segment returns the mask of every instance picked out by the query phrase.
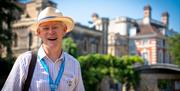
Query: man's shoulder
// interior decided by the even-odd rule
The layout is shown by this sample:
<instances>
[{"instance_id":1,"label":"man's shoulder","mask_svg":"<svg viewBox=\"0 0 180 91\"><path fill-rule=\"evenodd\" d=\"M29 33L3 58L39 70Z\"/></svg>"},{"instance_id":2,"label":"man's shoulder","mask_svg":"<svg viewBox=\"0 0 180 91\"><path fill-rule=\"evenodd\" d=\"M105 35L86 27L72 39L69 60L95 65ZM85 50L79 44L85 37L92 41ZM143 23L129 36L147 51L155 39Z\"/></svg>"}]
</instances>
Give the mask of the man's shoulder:
<instances>
[{"instance_id":1,"label":"man's shoulder","mask_svg":"<svg viewBox=\"0 0 180 91\"><path fill-rule=\"evenodd\" d=\"M31 58L32 52L33 51L29 51L25 52L19 55L19 57L24 58Z\"/></svg>"},{"instance_id":2,"label":"man's shoulder","mask_svg":"<svg viewBox=\"0 0 180 91\"><path fill-rule=\"evenodd\" d=\"M72 68L73 66L74 68L75 69L79 69L80 68L80 64L78 60L71 55L65 52L64 53L66 62L68 66Z\"/></svg>"},{"instance_id":3,"label":"man's shoulder","mask_svg":"<svg viewBox=\"0 0 180 91\"><path fill-rule=\"evenodd\" d=\"M32 51L29 51L25 52L19 55L16 61L19 61L23 63L28 64L31 59L32 55Z\"/></svg>"},{"instance_id":4,"label":"man's shoulder","mask_svg":"<svg viewBox=\"0 0 180 91\"><path fill-rule=\"evenodd\" d=\"M66 52L64 52L65 57L69 60L73 62L75 62L79 63L76 58L73 57L73 56Z\"/></svg>"}]
</instances>

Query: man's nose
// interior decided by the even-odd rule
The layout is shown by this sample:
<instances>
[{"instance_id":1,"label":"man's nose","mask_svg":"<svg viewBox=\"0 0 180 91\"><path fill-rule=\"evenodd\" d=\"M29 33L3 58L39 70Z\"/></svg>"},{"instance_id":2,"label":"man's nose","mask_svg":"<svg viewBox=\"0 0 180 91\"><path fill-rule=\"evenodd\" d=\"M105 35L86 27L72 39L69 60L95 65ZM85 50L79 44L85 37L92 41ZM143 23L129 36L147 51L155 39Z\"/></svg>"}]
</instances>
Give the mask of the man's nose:
<instances>
[{"instance_id":1,"label":"man's nose","mask_svg":"<svg viewBox=\"0 0 180 91\"><path fill-rule=\"evenodd\" d=\"M50 34L54 34L55 32L55 30L51 27L49 27L49 31L48 31Z\"/></svg>"}]
</instances>

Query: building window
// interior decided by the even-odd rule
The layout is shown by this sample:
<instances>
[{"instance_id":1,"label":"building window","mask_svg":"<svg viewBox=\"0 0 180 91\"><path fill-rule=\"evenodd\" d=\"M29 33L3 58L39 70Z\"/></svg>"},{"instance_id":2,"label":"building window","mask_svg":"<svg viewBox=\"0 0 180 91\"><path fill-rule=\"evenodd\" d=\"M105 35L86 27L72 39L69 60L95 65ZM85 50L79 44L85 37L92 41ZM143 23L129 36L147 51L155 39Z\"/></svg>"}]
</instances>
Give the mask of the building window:
<instances>
[{"instance_id":1,"label":"building window","mask_svg":"<svg viewBox=\"0 0 180 91\"><path fill-rule=\"evenodd\" d=\"M157 41L157 45L160 47L164 47L164 41L160 39L158 40Z\"/></svg>"},{"instance_id":2,"label":"building window","mask_svg":"<svg viewBox=\"0 0 180 91\"><path fill-rule=\"evenodd\" d=\"M143 43L141 44L146 45L148 44L148 39L143 39Z\"/></svg>"},{"instance_id":3,"label":"building window","mask_svg":"<svg viewBox=\"0 0 180 91\"><path fill-rule=\"evenodd\" d=\"M18 38L17 33L14 33L13 36L13 46L16 47L18 46Z\"/></svg>"},{"instance_id":4,"label":"building window","mask_svg":"<svg viewBox=\"0 0 180 91\"><path fill-rule=\"evenodd\" d=\"M130 42L129 47L129 52L131 53L135 53L136 52L136 48L135 41L133 40L128 41Z\"/></svg>"},{"instance_id":5,"label":"building window","mask_svg":"<svg viewBox=\"0 0 180 91\"><path fill-rule=\"evenodd\" d=\"M165 79L158 79L158 87L160 90L161 91L175 91L173 90L175 86L174 85L174 81L173 80ZM179 91L178 89L177 91Z\"/></svg>"},{"instance_id":6,"label":"building window","mask_svg":"<svg viewBox=\"0 0 180 91\"><path fill-rule=\"evenodd\" d=\"M97 51L97 45L96 44L92 44L91 47L91 51L92 53L96 53Z\"/></svg>"},{"instance_id":7,"label":"building window","mask_svg":"<svg viewBox=\"0 0 180 91\"><path fill-rule=\"evenodd\" d=\"M143 52L142 55L143 60L144 58L144 64L147 64L145 65L149 64L148 57L148 53L147 52Z\"/></svg>"},{"instance_id":8,"label":"building window","mask_svg":"<svg viewBox=\"0 0 180 91\"><path fill-rule=\"evenodd\" d=\"M99 50L98 49L100 48L97 42L96 44L96 51L98 54Z\"/></svg>"},{"instance_id":9,"label":"building window","mask_svg":"<svg viewBox=\"0 0 180 91\"><path fill-rule=\"evenodd\" d=\"M87 40L84 40L83 48L85 52L88 50L87 43L88 45Z\"/></svg>"},{"instance_id":10,"label":"building window","mask_svg":"<svg viewBox=\"0 0 180 91\"><path fill-rule=\"evenodd\" d=\"M109 39L110 38L108 42L110 43L108 44L114 44L115 42L114 36L113 35L110 35Z\"/></svg>"},{"instance_id":11,"label":"building window","mask_svg":"<svg viewBox=\"0 0 180 91\"><path fill-rule=\"evenodd\" d=\"M160 42L160 47L163 47L163 40L158 41Z\"/></svg>"},{"instance_id":12,"label":"building window","mask_svg":"<svg viewBox=\"0 0 180 91\"><path fill-rule=\"evenodd\" d=\"M169 54L167 51L166 54L165 59L166 63L170 63Z\"/></svg>"},{"instance_id":13,"label":"building window","mask_svg":"<svg viewBox=\"0 0 180 91\"><path fill-rule=\"evenodd\" d=\"M175 86L174 85L175 91L176 91L180 90L180 80L178 80L174 82L174 84Z\"/></svg>"},{"instance_id":14,"label":"building window","mask_svg":"<svg viewBox=\"0 0 180 91\"><path fill-rule=\"evenodd\" d=\"M163 54L161 50L158 52L158 63L163 63Z\"/></svg>"},{"instance_id":15,"label":"building window","mask_svg":"<svg viewBox=\"0 0 180 91\"><path fill-rule=\"evenodd\" d=\"M165 40L163 40L163 47L167 46L165 44Z\"/></svg>"}]
</instances>

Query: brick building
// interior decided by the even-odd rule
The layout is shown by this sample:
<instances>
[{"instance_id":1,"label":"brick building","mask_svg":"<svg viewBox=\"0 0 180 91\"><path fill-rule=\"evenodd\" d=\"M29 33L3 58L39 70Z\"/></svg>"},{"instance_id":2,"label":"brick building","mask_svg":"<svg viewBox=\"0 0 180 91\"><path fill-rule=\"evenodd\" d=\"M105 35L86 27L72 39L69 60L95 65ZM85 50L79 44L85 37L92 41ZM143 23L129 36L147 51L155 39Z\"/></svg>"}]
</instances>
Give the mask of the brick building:
<instances>
[{"instance_id":1,"label":"brick building","mask_svg":"<svg viewBox=\"0 0 180 91\"><path fill-rule=\"evenodd\" d=\"M168 28L169 24L169 14L166 12L162 13L162 20L160 21L154 20L151 16L151 7L152 6L148 5L144 7L144 17L141 19L134 19L126 17L118 17L114 19L110 20L109 27L109 31L108 29L109 34L108 36L109 40L108 47L108 53L116 56L129 55L139 55L143 58L145 62L143 63L148 64L167 63L171 63L171 57L168 52L167 49L166 37L170 36L175 33L175 32L171 30ZM113 37L114 39L113 41L112 39Z\"/></svg>"}]
</instances>

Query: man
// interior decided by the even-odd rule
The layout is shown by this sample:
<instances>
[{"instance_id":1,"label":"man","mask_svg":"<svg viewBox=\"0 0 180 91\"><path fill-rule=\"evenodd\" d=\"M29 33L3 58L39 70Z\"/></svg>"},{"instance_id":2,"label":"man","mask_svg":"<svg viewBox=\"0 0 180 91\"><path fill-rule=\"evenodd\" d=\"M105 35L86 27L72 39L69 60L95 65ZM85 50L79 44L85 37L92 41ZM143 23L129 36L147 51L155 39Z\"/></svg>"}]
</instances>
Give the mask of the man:
<instances>
[{"instance_id":1,"label":"man","mask_svg":"<svg viewBox=\"0 0 180 91\"><path fill-rule=\"evenodd\" d=\"M42 44L37 53L37 61L32 78L29 89L29 91L84 91L83 81L82 80L80 66L78 61L67 53L62 50L62 40L64 36L66 33L71 31L74 25L74 24L73 20L69 17L65 16L64 17L60 11L52 7L48 7L41 11L39 15L36 23L32 26L35 31L40 38L42 39ZM2 87L2 91L21 91L24 85L25 81L27 77L29 64L30 64L32 53L33 52L29 51L20 55L17 59L9 75L3 88Z\"/></svg>"}]
</instances>

